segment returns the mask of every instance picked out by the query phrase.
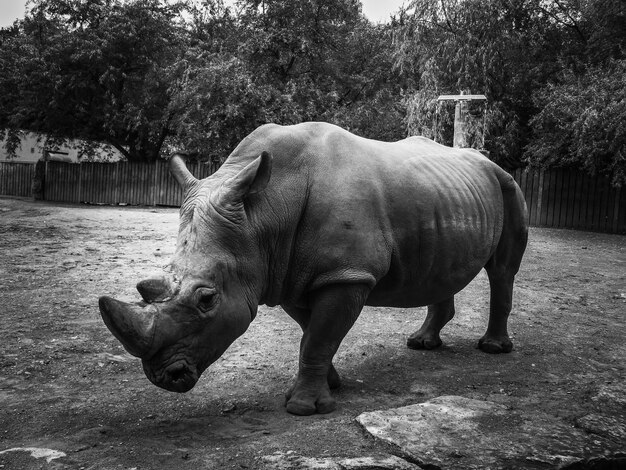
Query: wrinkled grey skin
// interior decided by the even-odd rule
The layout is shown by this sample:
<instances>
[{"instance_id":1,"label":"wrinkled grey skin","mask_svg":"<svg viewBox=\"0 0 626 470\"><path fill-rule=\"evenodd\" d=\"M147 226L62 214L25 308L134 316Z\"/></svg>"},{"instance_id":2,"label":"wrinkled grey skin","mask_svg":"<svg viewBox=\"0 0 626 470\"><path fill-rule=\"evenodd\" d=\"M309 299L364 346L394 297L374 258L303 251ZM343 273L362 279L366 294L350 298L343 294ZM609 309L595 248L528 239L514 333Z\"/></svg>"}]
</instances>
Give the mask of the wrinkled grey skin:
<instances>
[{"instance_id":1,"label":"wrinkled grey skin","mask_svg":"<svg viewBox=\"0 0 626 470\"><path fill-rule=\"evenodd\" d=\"M329 390L339 386L339 378L331 360L364 305L403 307L429 306L427 316L421 328L408 337L408 347L430 349L441 345L440 330L454 316L454 296L485 267L491 286L490 321L478 347L489 353L509 352L513 348L507 332L513 285L527 242L526 206L522 195L511 176L474 150L448 148L418 136L390 144L357 137L331 124L307 123L293 126L264 125L245 138L215 174L199 182L188 172L180 155L171 158L171 171L185 191L176 250L169 273L142 281L137 287L145 303L133 305L102 296L99 305L104 322L130 353L141 358L148 378L158 386L181 393L192 389L201 374L250 325L260 304L279 305L303 328L297 380L287 395L287 411L301 415L330 412L336 407Z\"/></svg>"}]
</instances>

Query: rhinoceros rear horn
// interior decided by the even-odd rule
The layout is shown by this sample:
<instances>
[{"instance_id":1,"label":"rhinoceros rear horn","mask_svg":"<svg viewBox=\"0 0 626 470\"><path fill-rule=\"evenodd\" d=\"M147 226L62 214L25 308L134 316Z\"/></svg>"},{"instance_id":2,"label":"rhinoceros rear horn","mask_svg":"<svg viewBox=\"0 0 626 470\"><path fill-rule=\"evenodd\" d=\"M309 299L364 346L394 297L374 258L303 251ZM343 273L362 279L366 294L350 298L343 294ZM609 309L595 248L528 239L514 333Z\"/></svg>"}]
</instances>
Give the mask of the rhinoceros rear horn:
<instances>
[{"instance_id":1,"label":"rhinoceros rear horn","mask_svg":"<svg viewBox=\"0 0 626 470\"><path fill-rule=\"evenodd\" d=\"M250 163L228 182L232 199L241 200L248 195L257 193L265 189L271 177L272 159L270 152L263 151L260 156Z\"/></svg>"},{"instance_id":2,"label":"rhinoceros rear horn","mask_svg":"<svg viewBox=\"0 0 626 470\"><path fill-rule=\"evenodd\" d=\"M198 181L191 173L186 166L184 157L180 154L174 154L170 160L170 171L173 176L182 188L185 192Z\"/></svg>"}]
</instances>

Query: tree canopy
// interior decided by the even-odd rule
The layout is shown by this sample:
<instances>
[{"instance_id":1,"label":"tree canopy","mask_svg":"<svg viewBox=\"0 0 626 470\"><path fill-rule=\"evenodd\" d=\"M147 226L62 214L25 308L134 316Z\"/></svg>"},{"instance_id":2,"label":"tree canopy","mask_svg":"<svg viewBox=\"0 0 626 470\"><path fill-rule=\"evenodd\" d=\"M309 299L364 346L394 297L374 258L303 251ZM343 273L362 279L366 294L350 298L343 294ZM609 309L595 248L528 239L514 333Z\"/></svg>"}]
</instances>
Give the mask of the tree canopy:
<instances>
[{"instance_id":1,"label":"tree canopy","mask_svg":"<svg viewBox=\"0 0 626 470\"><path fill-rule=\"evenodd\" d=\"M511 168L527 164L544 167L571 166L610 176L617 186L626 182L625 88L626 10L623 0L412 0L385 23L375 24L363 17L360 0L240 0L227 5L221 0L33 0L25 18L0 31L0 130L9 130L9 146L16 145L19 129L43 132L56 139L79 138L110 143L132 160L153 160L174 150L183 150L202 159L223 160L244 136L265 122L288 124L309 120L333 122L363 136L392 141L417 133L451 145L453 109L436 101L439 94L480 93L488 97L487 107L471 106L472 128L485 135L484 147L494 161Z\"/></svg>"}]
</instances>

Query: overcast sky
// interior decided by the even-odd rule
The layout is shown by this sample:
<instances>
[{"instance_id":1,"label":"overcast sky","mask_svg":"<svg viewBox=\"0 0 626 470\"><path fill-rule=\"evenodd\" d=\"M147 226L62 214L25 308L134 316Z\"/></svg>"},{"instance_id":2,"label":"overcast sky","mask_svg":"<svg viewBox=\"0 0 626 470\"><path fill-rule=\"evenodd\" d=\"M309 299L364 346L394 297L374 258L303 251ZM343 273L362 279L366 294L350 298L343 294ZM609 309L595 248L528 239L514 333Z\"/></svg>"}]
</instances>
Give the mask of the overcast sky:
<instances>
[{"instance_id":1,"label":"overcast sky","mask_svg":"<svg viewBox=\"0 0 626 470\"><path fill-rule=\"evenodd\" d=\"M372 21L377 22L383 22L389 19L390 14L398 10L407 0L362 0L364 14ZM18 18L23 18L25 11L25 6L26 0L0 0L0 27L5 27L10 25Z\"/></svg>"}]
</instances>

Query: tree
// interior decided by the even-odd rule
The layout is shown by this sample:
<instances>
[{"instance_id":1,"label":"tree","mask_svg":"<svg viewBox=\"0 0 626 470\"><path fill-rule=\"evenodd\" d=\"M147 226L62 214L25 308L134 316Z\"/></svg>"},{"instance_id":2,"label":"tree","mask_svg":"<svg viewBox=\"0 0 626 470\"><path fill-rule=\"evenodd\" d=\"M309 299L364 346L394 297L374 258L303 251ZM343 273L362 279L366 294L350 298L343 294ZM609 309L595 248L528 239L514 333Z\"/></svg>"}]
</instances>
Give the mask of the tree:
<instances>
[{"instance_id":1,"label":"tree","mask_svg":"<svg viewBox=\"0 0 626 470\"><path fill-rule=\"evenodd\" d=\"M583 169L592 175L601 174L611 177L613 185L620 186L626 183L626 60L611 61L605 66L592 67L582 74L577 75L570 71L564 73L559 84L549 84L536 93L535 98L542 109L531 121L534 133L533 138L526 151L526 157L532 165L546 168L553 167L573 167Z\"/></svg>"},{"instance_id":2,"label":"tree","mask_svg":"<svg viewBox=\"0 0 626 470\"><path fill-rule=\"evenodd\" d=\"M361 21L347 36L342 43L337 55L336 69L338 74L335 80L336 100L334 106L323 115L323 119L339 125L361 136L386 141L394 141L406 137L406 127L404 123L406 108L403 102L403 94L410 80L394 67L393 57L394 43L394 29L390 24L373 25L367 21Z\"/></svg>"},{"instance_id":3,"label":"tree","mask_svg":"<svg viewBox=\"0 0 626 470\"><path fill-rule=\"evenodd\" d=\"M562 38L563 49L559 58L562 70L536 89L533 98L539 112L531 119L532 138L526 149L525 158L531 165L542 167L572 167L584 169L592 175L601 174L608 176L617 187L626 183L626 54L626 5L619 0L605 0L558 3L549 14Z\"/></svg>"},{"instance_id":4,"label":"tree","mask_svg":"<svg viewBox=\"0 0 626 470\"><path fill-rule=\"evenodd\" d=\"M108 142L132 160L152 160L157 158L162 145L170 131L168 110L170 77L167 72L184 47L184 33L176 22L181 5L171 5L163 0L98 0L87 2L76 0L38 0L16 32L3 34L0 60L4 67L0 80L0 95L5 96L0 112L0 128L12 130L25 129L47 133L58 139L78 138Z\"/></svg>"},{"instance_id":5,"label":"tree","mask_svg":"<svg viewBox=\"0 0 626 470\"><path fill-rule=\"evenodd\" d=\"M555 69L553 53L546 30L547 21L536 13L540 0L531 0L512 2L505 0L414 0L398 19L400 35L396 56L396 66L416 77L416 89L407 98L409 132L432 136L449 144L451 140L453 119L450 111L442 113L436 100L439 94L457 94L462 90L485 94L488 99L485 146L494 160L510 168L521 165L523 150L528 141L528 121L536 110L531 97L535 83L544 81Z\"/></svg>"},{"instance_id":6,"label":"tree","mask_svg":"<svg viewBox=\"0 0 626 470\"><path fill-rule=\"evenodd\" d=\"M620 0L564 0L553 2L538 0L490 0L486 2L474 0L414 0L398 18L400 38L396 56L396 66L417 77L416 89L407 95L409 133L426 134L446 143L451 141L452 112L441 113L436 95L464 90L485 94L489 100L486 124L486 146L492 158L506 167L515 167L529 163L541 166L578 166L592 173L610 174L616 185L623 181L623 62L626 49L626 4Z\"/></svg>"},{"instance_id":7,"label":"tree","mask_svg":"<svg viewBox=\"0 0 626 470\"><path fill-rule=\"evenodd\" d=\"M170 108L173 118L170 124L174 132L166 144L172 149L181 150L203 160L209 159L223 161L239 142L245 136L260 124L277 121L273 108L280 108L283 118L288 112L291 102L270 86L257 83L254 76L245 63L236 57L226 54L213 54L197 57L192 61L184 63L183 81L174 95Z\"/></svg>"},{"instance_id":8,"label":"tree","mask_svg":"<svg viewBox=\"0 0 626 470\"><path fill-rule=\"evenodd\" d=\"M361 16L359 3L352 0L331 0L294 2L283 0L240 1L236 8L241 12L235 16L227 9L198 9L191 28L193 45L179 62L180 70L175 74L181 78L171 106L173 136L167 143L174 148L183 148L200 158L224 159L242 138L258 126L265 123L292 124L309 120L321 120L336 123L364 136L391 140L404 137L403 110L401 103L401 81L393 79L391 51L392 41L390 28L373 26Z\"/></svg>"}]
</instances>

